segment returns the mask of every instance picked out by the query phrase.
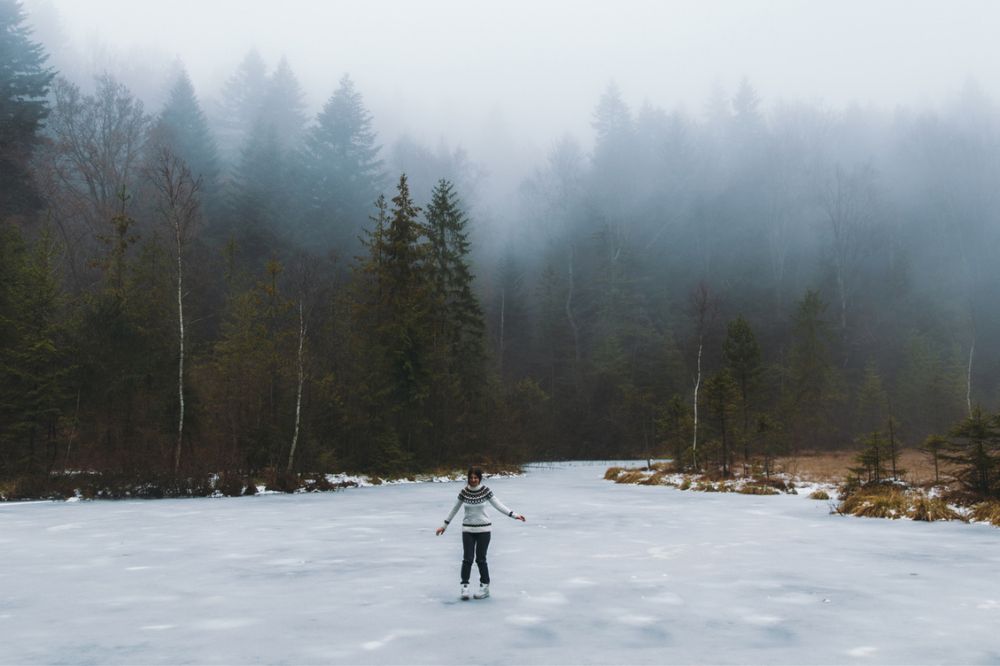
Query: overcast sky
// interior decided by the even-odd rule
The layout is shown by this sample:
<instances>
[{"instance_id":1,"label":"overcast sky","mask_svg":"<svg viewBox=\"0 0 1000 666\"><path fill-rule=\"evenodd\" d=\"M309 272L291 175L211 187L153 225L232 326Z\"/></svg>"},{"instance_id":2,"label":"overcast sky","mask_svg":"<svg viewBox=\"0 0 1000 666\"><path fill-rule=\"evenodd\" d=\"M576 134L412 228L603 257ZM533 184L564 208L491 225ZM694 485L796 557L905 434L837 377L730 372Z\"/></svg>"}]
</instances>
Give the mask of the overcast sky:
<instances>
[{"instance_id":1,"label":"overcast sky","mask_svg":"<svg viewBox=\"0 0 1000 666\"><path fill-rule=\"evenodd\" d=\"M27 9L49 1L60 13L66 35L81 50L98 39L124 52L137 49L183 60L203 97L210 97L252 45L273 65L284 54L306 88L312 111L332 92L342 73L352 74L384 134L406 130L432 144L446 133L449 142L467 145L472 152L499 142L527 155L543 151L566 131L588 142L590 113L602 89L614 78L633 107L646 100L671 108L679 104L697 114L714 84L729 92L747 75L766 105L783 98L840 107L852 101L882 107L934 104L958 90L971 76L995 99L1000 91L1000 2L907 0L821 1L557 1L392 1L336 2L316 0L28 0Z\"/></svg>"}]
</instances>

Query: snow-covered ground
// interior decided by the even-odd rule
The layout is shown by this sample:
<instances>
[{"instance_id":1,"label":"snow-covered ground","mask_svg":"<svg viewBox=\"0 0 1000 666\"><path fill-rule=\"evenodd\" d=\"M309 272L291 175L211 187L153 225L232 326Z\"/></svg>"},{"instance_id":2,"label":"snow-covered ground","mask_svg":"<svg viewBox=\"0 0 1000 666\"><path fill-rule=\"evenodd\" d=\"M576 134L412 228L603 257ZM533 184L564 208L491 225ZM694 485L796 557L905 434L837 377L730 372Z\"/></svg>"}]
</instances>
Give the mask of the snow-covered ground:
<instances>
[{"instance_id":1,"label":"snow-covered ground","mask_svg":"<svg viewBox=\"0 0 1000 666\"><path fill-rule=\"evenodd\" d=\"M799 497L682 492L672 488L619 485L601 480L605 465L534 468L522 477L486 480L502 501L528 517L526 525L497 515L490 552L492 599L458 602L459 526L434 536L460 487L458 483L391 485L333 493L216 499L0 504L0 662L7 664L348 663L352 664L587 663L1000 663L1000 530L989 526L866 519L830 515L828 503Z\"/></svg>"}]
</instances>

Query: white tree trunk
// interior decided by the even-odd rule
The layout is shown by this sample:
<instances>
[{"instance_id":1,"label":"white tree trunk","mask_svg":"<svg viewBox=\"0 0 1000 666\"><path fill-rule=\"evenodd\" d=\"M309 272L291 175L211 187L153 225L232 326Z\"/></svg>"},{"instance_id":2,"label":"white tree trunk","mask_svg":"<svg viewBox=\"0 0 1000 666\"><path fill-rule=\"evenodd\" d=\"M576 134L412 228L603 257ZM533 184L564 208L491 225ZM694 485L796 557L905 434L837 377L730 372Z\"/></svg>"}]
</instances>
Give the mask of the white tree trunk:
<instances>
[{"instance_id":1,"label":"white tree trunk","mask_svg":"<svg viewBox=\"0 0 1000 666\"><path fill-rule=\"evenodd\" d=\"M971 400L972 386L972 375L973 361L975 346L975 338L974 336L970 348L968 365L967 370L967 408L969 416L972 417L972 404Z\"/></svg>"},{"instance_id":2,"label":"white tree trunk","mask_svg":"<svg viewBox=\"0 0 1000 666\"><path fill-rule=\"evenodd\" d=\"M304 380L304 342L306 335L306 325L304 315L304 305L300 298L299 307L299 317L300 321L298 347L298 382L294 431L287 466L288 473L292 471L300 428L301 414L301 408Z\"/></svg>"},{"instance_id":3,"label":"white tree trunk","mask_svg":"<svg viewBox=\"0 0 1000 666\"><path fill-rule=\"evenodd\" d=\"M184 329L182 273L182 241L179 223L177 227L177 292L179 335L179 355L178 378L179 411L178 432L175 454L175 474L179 471L181 453L182 449L185 408L184 383L184 362L185 358L184 339Z\"/></svg>"},{"instance_id":4,"label":"white tree trunk","mask_svg":"<svg viewBox=\"0 0 1000 666\"><path fill-rule=\"evenodd\" d=\"M694 393L693 414L694 418L693 423L693 439L692 454L694 466L697 470L697 461L696 457L697 453L698 433L698 397L701 380L701 364L703 348L703 340L699 339L698 353L697 358L697 370L696 381L694 389Z\"/></svg>"}]
</instances>

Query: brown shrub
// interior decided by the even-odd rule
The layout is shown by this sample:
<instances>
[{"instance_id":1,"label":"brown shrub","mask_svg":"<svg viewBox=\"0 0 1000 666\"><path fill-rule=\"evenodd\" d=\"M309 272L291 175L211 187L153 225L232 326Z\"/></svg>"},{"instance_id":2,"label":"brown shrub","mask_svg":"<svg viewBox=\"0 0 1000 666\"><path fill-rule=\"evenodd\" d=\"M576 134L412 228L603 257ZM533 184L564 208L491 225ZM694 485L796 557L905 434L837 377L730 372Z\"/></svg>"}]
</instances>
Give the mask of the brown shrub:
<instances>
[{"instance_id":1,"label":"brown shrub","mask_svg":"<svg viewBox=\"0 0 1000 666\"><path fill-rule=\"evenodd\" d=\"M851 514L856 516L897 519L908 515L910 506L909 500L905 493L897 488L888 486L876 486L860 489L847 497L840 505L838 509L841 513Z\"/></svg>"},{"instance_id":2,"label":"brown shrub","mask_svg":"<svg viewBox=\"0 0 1000 666\"><path fill-rule=\"evenodd\" d=\"M690 478L685 477L682 481L678 487L681 490L687 490L691 488L692 483Z\"/></svg>"},{"instance_id":3,"label":"brown shrub","mask_svg":"<svg viewBox=\"0 0 1000 666\"><path fill-rule=\"evenodd\" d=\"M990 500L991 501L982 502L974 506L970 517L977 522L986 522L998 527L1000 527L1000 501Z\"/></svg>"},{"instance_id":4,"label":"brown shrub","mask_svg":"<svg viewBox=\"0 0 1000 666\"><path fill-rule=\"evenodd\" d=\"M779 491L772 487L764 485L759 485L747 484L738 488L737 492L741 494L754 495L778 495Z\"/></svg>"},{"instance_id":5,"label":"brown shrub","mask_svg":"<svg viewBox=\"0 0 1000 666\"><path fill-rule=\"evenodd\" d=\"M241 475L230 473L224 473L218 479L216 483L216 490L226 497L235 497L243 495L244 491L244 480Z\"/></svg>"},{"instance_id":6,"label":"brown shrub","mask_svg":"<svg viewBox=\"0 0 1000 666\"><path fill-rule=\"evenodd\" d=\"M663 485L666 475L663 471L658 471L653 474L647 478L639 482L641 486L642 485Z\"/></svg>"},{"instance_id":7,"label":"brown shrub","mask_svg":"<svg viewBox=\"0 0 1000 666\"><path fill-rule=\"evenodd\" d=\"M618 477L624 470L620 467L613 466L607 469L604 475L604 480L615 481Z\"/></svg>"},{"instance_id":8,"label":"brown shrub","mask_svg":"<svg viewBox=\"0 0 1000 666\"><path fill-rule=\"evenodd\" d=\"M626 484L637 484L643 481L647 477L642 470L626 470L615 479L615 483Z\"/></svg>"},{"instance_id":9,"label":"brown shrub","mask_svg":"<svg viewBox=\"0 0 1000 666\"><path fill-rule=\"evenodd\" d=\"M923 521L954 520L965 520L962 516L952 509L949 506L942 498L932 498L921 494L913 497L909 512L909 516L914 520Z\"/></svg>"},{"instance_id":10,"label":"brown shrub","mask_svg":"<svg viewBox=\"0 0 1000 666\"><path fill-rule=\"evenodd\" d=\"M809 494L809 499L818 500L827 500L831 499L828 493L822 489L818 489Z\"/></svg>"}]
</instances>

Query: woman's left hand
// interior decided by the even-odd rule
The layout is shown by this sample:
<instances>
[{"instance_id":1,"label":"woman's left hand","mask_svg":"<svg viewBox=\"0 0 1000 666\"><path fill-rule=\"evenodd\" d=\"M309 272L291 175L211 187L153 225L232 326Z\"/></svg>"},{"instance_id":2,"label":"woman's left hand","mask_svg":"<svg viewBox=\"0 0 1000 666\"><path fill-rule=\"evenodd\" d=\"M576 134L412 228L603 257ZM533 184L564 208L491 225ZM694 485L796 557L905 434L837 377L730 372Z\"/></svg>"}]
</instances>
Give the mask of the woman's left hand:
<instances>
[{"instance_id":1,"label":"woman's left hand","mask_svg":"<svg viewBox=\"0 0 1000 666\"><path fill-rule=\"evenodd\" d=\"M526 519L524 515L518 515L514 517L516 518L514 519L524 522L526 522Z\"/></svg>"}]
</instances>

